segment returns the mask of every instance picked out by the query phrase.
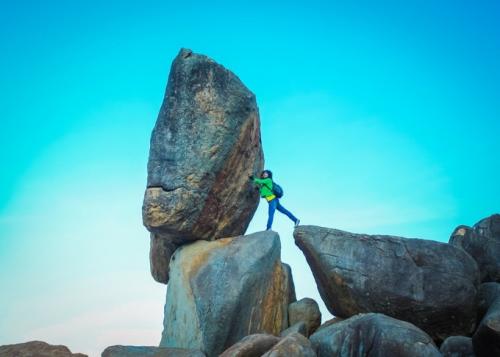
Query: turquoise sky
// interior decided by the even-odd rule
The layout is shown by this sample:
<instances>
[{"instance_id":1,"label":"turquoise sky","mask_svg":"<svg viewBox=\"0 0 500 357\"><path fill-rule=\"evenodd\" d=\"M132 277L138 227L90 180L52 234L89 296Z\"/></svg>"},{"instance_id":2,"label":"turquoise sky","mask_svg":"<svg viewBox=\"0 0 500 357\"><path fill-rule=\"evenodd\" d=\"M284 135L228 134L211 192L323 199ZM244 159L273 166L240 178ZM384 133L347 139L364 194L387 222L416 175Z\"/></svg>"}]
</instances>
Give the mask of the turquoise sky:
<instances>
[{"instance_id":1,"label":"turquoise sky","mask_svg":"<svg viewBox=\"0 0 500 357\"><path fill-rule=\"evenodd\" d=\"M446 241L457 224L473 224L481 218L500 211L500 26L500 2L491 1L368 1L347 2L316 1L277 3L254 1L169 2L85 1L12 2L3 4L0 14L0 142L2 146L0 157L0 345L34 339L67 345L74 351L96 356L109 344L158 344L161 335L165 286L155 283L149 275L149 237L140 220L150 136L162 100L171 62L182 46L207 55L235 72L256 95L260 109L266 164L286 191L282 203L304 222L365 233L382 233ZM298 297L310 296L320 301L310 270L292 238L290 222L278 214L274 228L281 234L284 260L292 265ZM262 203L248 231L262 230L265 225L266 205ZM326 319L330 316L320 303Z\"/></svg>"}]
</instances>

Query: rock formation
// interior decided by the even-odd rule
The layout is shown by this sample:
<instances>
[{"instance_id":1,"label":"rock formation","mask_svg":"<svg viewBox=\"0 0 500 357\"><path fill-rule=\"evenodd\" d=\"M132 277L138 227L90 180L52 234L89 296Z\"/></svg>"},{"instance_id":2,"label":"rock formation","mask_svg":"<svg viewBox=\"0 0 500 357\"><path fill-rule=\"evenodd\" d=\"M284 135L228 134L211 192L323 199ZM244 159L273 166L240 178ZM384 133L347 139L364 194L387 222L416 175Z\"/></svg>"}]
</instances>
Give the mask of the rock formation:
<instances>
[{"instance_id":1,"label":"rock formation","mask_svg":"<svg viewBox=\"0 0 500 357\"><path fill-rule=\"evenodd\" d=\"M380 312L398 319L409 321L425 331L437 340L442 340L451 335L465 335L471 333L475 324L475 298L479 280L479 274L476 262L461 249L448 244L419 239L406 239L401 237L357 234L314 226L299 226L294 233L296 243L303 252L311 268L321 295L330 312L336 316L346 317L365 312Z\"/></svg>"},{"instance_id":2,"label":"rock formation","mask_svg":"<svg viewBox=\"0 0 500 357\"><path fill-rule=\"evenodd\" d=\"M0 346L0 357L86 357L88 356L80 353L72 353L66 346L60 345L51 345L45 342L39 341L30 341L30 342Z\"/></svg>"},{"instance_id":3,"label":"rock formation","mask_svg":"<svg viewBox=\"0 0 500 357\"><path fill-rule=\"evenodd\" d=\"M478 313L480 320L478 327L472 338L473 347L475 352L478 357L495 356L500 356L500 284L491 282L481 284L478 295Z\"/></svg>"},{"instance_id":4,"label":"rock formation","mask_svg":"<svg viewBox=\"0 0 500 357\"><path fill-rule=\"evenodd\" d=\"M408 322L398 320L381 314L369 313L367 314L360 314L345 320L320 329L310 337L312 343L318 357L345 356L364 356L368 357L383 356L414 357L437 357L442 356L431 338L427 334Z\"/></svg>"},{"instance_id":5,"label":"rock formation","mask_svg":"<svg viewBox=\"0 0 500 357\"><path fill-rule=\"evenodd\" d=\"M203 351L208 357L217 355L249 334L266 333L277 335L288 326L287 310L292 294L289 289L293 284L287 270L280 261L280 238L274 231L266 231L244 236L220 239L212 242L200 241L178 248L172 258L170 265L170 280L167 293L164 315L164 329L160 346L196 349Z\"/></svg>"},{"instance_id":6,"label":"rock formation","mask_svg":"<svg viewBox=\"0 0 500 357\"><path fill-rule=\"evenodd\" d=\"M152 276L159 282L168 283L168 263L177 246L200 239L209 240L240 235L244 233L258 205L258 194L249 182L248 175L261 171L263 167L263 154L261 145L259 113L255 97L234 74L208 57L182 49L172 63L165 96L151 139L148 166L147 188L145 192L143 207L143 223L151 233L151 250L150 255Z\"/></svg>"}]
</instances>

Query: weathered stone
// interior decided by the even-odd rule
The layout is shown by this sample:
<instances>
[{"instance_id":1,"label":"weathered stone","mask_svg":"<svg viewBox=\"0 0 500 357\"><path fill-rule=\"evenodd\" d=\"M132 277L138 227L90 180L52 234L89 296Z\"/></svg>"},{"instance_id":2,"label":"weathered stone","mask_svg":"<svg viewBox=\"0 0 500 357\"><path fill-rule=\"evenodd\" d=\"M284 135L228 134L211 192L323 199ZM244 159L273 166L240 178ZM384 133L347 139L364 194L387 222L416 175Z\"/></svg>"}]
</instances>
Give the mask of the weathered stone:
<instances>
[{"instance_id":1,"label":"weathered stone","mask_svg":"<svg viewBox=\"0 0 500 357\"><path fill-rule=\"evenodd\" d=\"M489 217L483 219L475 224L473 228L478 234L492 239L500 240L500 214L494 214Z\"/></svg>"},{"instance_id":2,"label":"weathered stone","mask_svg":"<svg viewBox=\"0 0 500 357\"><path fill-rule=\"evenodd\" d=\"M457 227L451 235L449 243L464 249L468 253L475 259L479 267L482 282L500 282L500 215L493 215L477 223L473 228L462 225Z\"/></svg>"},{"instance_id":3,"label":"weathered stone","mask_svg":"<svg viewBox=\"0 0 500 357\"><path fill-rule=\"evenodd\" d=\"M288 264L284 263L283 264L283 269L285 270L286 274L288 287L288 291L290 292L289 298L288 298L291 303L297 301L296 296L295 287L291 268Z\"/></svg>"},{"instance_id":4,"label":"weathered stone","mask_svg":"<svg viewBox=\"0 0 500 357\"><path fill-rule=\"evenodd\" d=\"M475 324L475 297L479 280L479 274L476 262L464 251L452 245L428 240L412 239L390 236L355 234L338 230L312 226L299 226L294 233L296 243L304 253L313 273L321 296L330 312L336 316L347 317L364 312L379 312L414 324L424 330L436 340L442 340L451 335L465 335L472 332Z\"/></svg>"},{"instance_id":5,"label":"weathered stone","mask_svg":"<svg viewBox=\"0 0 500 357\"><path fill-rule=\"evenodd\" d=\"M150 270L153 277L157 282L167 283L169 279L169 274L168 276L170 258L177 248L178 246L168 239L168 236L164 236L160 233L150 233Z\"/></svg>"},{"instance_id":6,"label":"weathered stone","mask_svg":"<svg viewBox=\"0 0 500 357\"><path fill-rule=\"evenodd\" d=\"M223 352L219 357L260 357L267 351L280 341L278 337L268 334L253 334L243 338L243 339L232 346Z\"/></svg>"},{"instance_id":7,"label":"weathered stone","mask_svg":"<svg viewBox=\"0 0 500 357\"><path fill-rule=\"evenodd\" d=\"M280 337L285 337L291 334L292 333L299 333L306 337L310 336L309 335L308 332L308 328L305 322L304 321L300 321L295 323L280 333Z\"/></svg>"},{"instance_id":8,"label":"weathered stone","mask_svg":"<svg viewBox=\"0 0 500 357\"><path fill-rule=\"evenodd\" d=\"M444 357L475 357L473 349L472 341L470 337L460 336L450 336L444 341L440 347L440 351Z\"/></svg>"},{"instance_id":9,"label":"weathered stone","mask_svg":"<svg viewBox=\"0 0 500 357\"><path fill-rule=\"evenodd\" d=\"M482 318L477 329L472 338L473 347L475 352L478 357L489 356L500 356L500 284L491 282L481 284L478 295L478 313L480 318Z\"/></svg>"},{"instance_id":10,"label":"weathered stone","mask_svg":"<svg viewBox=\"0 0 500 357\"><path fill-rule=\"evenodd\" d=\"M316 354L312 348L311 342L307 338L302 335L298 333L293 333L281 339L281 341L273 346L269 351L262 355L262 357L316 357Z\"/></svg>"},{"instance_id":11,"label":"weathered stone","mask_svg":"<svg viewBox=\"0 0 500 357\"><path fill-rule=\"evenodd\" d=\"M288 326L287 311L290 296L287 272L280 260L280 237L272 230L233 238L225 238L210 242L200 241L178 248L172 257L170 265L170 280L167 292L164 320L164 329L160 346L169 347L199 349L209 356L215 356L248 335L256 333L266 333L277 335Z\"/></svg>"},{"instance_id":12,"label":"weathered stone","mask_svg":"<svg viewBox=\"0 0 500 357\"><path fill-rule=\"evenodd\" d=\"M314 349L319 357L342 356L360 356L373 357L377 356L420 357L437 357L441 355L430 336L410 323L392 318L382 314L371 313L357 315L319 330L310 337Z\"/></svg>"},{"instance_id":13,"label":"weathered stone","mask_svg":"<svg viewBox=\"0 0 500 357\"><path fill-rule=\"evenodd\" d=\"M334 317L331 319L326 321L322 324L320 325L316 331L320 331L319 330L329 326L331 325L345 320L345 319L338 317Z\"/></svg>"},{"instance_id":14,"label":"weathered stone","mask_svg":"<svg viewBox=\"0 0 500 357\"><path fill-rule=\"evenodd\" d=\"M194 350L181 349L173 348L164 348L153 346L128 346L116 345L114 346L109 346L102 352L101 357L205 357L205 354L200 351Z\"/></svg>"},{"instance_id":15,"label":"weathered stone","mask_svg":"<svg viewBox=\"0 0 500 357\"><path fill-rule=\"evenodd\" d=\"M0 357L87 357L87 355L79 353L71 353L67 346L59 345L51 345L45 342L39 341L30 341L30 342L0 346Z\"/></svg>"},{"instance_id":16,"label":"weathered stone","mask_svg":"<svg viewBox=\"0 0 500 357\"><path fill-rule=\"evenodd\" d=\"M288 308L288 312L289 324L292 325L297 323L301 321L305 322L307 328L305 336L307 337L311 335L321 324L321 313L319 307L317 303L314 299L308 298L304 298L296 302L291 303Z\"/></svg>"},{"instance_id":17,"label":"weathered stone","mask_svg":"<svg viewBox=\"0 0 500 357\"><path fill-rule=\"evenodd\" d=\"M240 235L244 233L257 207L259 198L258 193L248 179L248 175L260 172L263 167L263 154L261 145L259 113L255 97L234 74L208 57L182 49L172 64L165 96L151 138L148 166L147 188L145 192L143 207L143 222L149 231L155 234L155 239L166 239L169 244L161 244L153 239L151 249L153 278L165 283L168 277L164 270L173 247L195 240L209 240Z\"/></svg>"}]
</instances>

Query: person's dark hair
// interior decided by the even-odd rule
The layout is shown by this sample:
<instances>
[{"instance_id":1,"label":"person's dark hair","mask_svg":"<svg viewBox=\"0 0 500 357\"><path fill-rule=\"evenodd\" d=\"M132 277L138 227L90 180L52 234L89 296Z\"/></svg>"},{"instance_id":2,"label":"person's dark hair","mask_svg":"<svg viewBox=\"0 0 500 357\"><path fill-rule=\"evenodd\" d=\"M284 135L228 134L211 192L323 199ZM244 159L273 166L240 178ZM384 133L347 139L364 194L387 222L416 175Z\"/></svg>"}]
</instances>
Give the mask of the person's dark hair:
<instances>
[{"instance_id":1,"label":"person's dark hair","mask_svg":"<svg viewBox=\"0 0 500 357\"><path fill-rule=\"evenodd\" d=\"M262 175L265 171L268 175L268 177L272 179L273 177L272 172L269 170L263 170L262 173Z\"/></svg>"}]
</instances>

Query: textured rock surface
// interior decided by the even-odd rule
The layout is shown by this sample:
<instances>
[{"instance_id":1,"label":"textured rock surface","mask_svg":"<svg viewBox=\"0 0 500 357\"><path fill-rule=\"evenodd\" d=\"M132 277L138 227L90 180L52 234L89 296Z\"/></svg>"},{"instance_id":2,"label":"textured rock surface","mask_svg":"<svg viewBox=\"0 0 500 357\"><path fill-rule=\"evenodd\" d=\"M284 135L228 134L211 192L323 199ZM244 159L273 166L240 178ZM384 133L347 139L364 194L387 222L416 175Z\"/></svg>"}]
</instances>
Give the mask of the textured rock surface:
<instances>
[{"instance_id":1,"label":"textured rock surface","mask_svg":"<svg viewBox=\"0 0 500 357\"><path fill-rule=\"evenodd\" d=\"M261 146L259 115L255 97L234 74L207 57L183 48L173 62L163 103L152 134L149 154L147 187L143 205L143 224L155 235L151 247L153 278L166 284L168 277L164 270L168 263L173 247L190 241L202 239L211 240L223 237L237 236L244 233L258 204L258 194L248 179L248 175L263 170L263 154ZM168 240L169 249L154 239Z\"/></svg>"},{"instance_id":2,"label":"textured rock surface","mask_svg":"<svg viewBox=\"0 0 500 357\"><path fill-rule=\"evenodd\" d=\"M281 339L281 341L273 346L269 351L262 355L262 357L316 357L316 354L312 348L311 342L307 338L302 335L298 333L293 333Z\"/></svg>"},{"instance_id":3,"label":"textured rock surface","mask_svg":"<svg viewBox=\"0 0 500 357\"><path fill-rule=\"evenodd\" d=\"M440 351L444 357L476 357L473 350L472 341L470 337L460 336L450 336L444 341L440 347Z\"/></svg>"},{"instance_id":4,"label":"textured rock surface","mask_svg":"<svg viewBox=\"0 0 500 357\"><path fill-rule=\"evenodd\" d=\"M108 347L102 352L101 356L104 357L205 357L205 354L200 351L192 350L169 348L161 348L153 346L127 346L117 345Z\"/></svg>"},{"instance_id":5,"label":"textured rock surface","mask_svg":"<svg viewBox=\"0 0 500 357\"><path fill-rule=\"evenodd\" d=\"M225 238L210 242L200 241L178 248L172 258L170 266L170 279L165 306L164 329L160 346L167 347L198 349L210 356L217 355L246 336L255 333L268 333L277 335L288 326L287 310L291 294L289 290L290 283L287 271L280 260L280 237L272 230L234 238Z\"/></svg>"},{"instance_id":6,"label":"textured rock surface","mask_svg":"<svg viewBox=\"0 0 500 357\"><path fill-rule=\"evenodd\" d=\"M293 333L299 333L306 337L310 336L309 335L308 332L308 328L305 322L304 321L300 321L295 323L280 333L280 337L285 337Z\"/></svg>"},{"instance_id":7,"label":"textured rock surface","mask_svg":"<svg viewBox=\"0 0 500 357\"><path fill-rule=\"evenodd\" d=\"M477 329L473 336L472 340L475 353L478 357L487 356L500 356L500 283L487 283L481 284L478 295L478 312L481 320Z\"/></svg>"},{"instance_id":8,"label":"textured rock surface","mask_svg":"<svg viewBox=\"0 0 500 357\"><path fill-rule=\"evenodd\" d=\"M500 215L493 215L477 223L473 228L463 225L456 228L450 238L450 243L463 249L471 255L475 259L479 266L482 282L489 282L491 281L500 282Z\"/></svg>"},{"instance_id":9,"label":"textured rock surface","mask_svg":"<svg viewBox=\"0 0 500 357\"><path fill-rule=\"evenodd\" d=\"M355 234L338 230L312 226L299 226L294 233L296 243L304 253L314 275L320 294L331 313L336 316L347 317L363 312L378 312L413 323L424 330L436 340L442 340L451 335L466 335L472 332L475 322L475 299L479 278L477 264L466 252L452 245L419 239L407 239L398 237Z\"/></svg>"},{"instance_id":10,"label":"textured rock surface","mask_svg":"<svg viewBox=\"0 0 500 357\"><path fill-rule=\"evenodd\" d=\"M243 338L243 339L226 350L219 357L260 357L267 351L280 341L278 337L268 334L253 334Z\"/></svg>"},{"instance_id":11,"label":"textured rock surface","mask_svg":"<svg viewBox=\"0 0 500 357\"><path fill-rule=\"evenodd\" d=\"M441 356L431 337L413 325L404 321L397 320L382 314L368 313L370 314L360 314L345 320L321 329L314 333L310 338L318 357L342 356L361 356L372 357L376 356L421 357Z\"/></svg>"},{"instance_id":12,"label":"textured rock surface","mask_svg":"<svg viewBox=\"0 0 500 357\"><path fill-rule=\"evenodd\" d=\"M60 345L51 345L45 342L39 341L31 341L25 343L6 345L0 346L0 357L87 357L87 355L79 353L73 354L66 346Z\"/></svg>"},{"instance_id":13,"label":"textured rock surface","mask_svg":"<svg viewBox=\"0 0 500 357\"><path fill-rule=\"evenodd\" d=\"M493 239L500 240L500 214L494 214L489 217L483 219L474 225L474 230L479 234Z\"/></svg>"},{"instance_id":14,"label":"textured rock surface","mask_svg":"<svg viewBox=\"0 0 500 357\"><path fill-rule=\"evenodd\" d=\"M318 305L316 301L310 298L304 298L300 300L290 304L288 310L289 324L293 325L301 321L305 322L307 327L305 336L307 337L313 333L321 324L321 313Z\"/></svg>"}]
</instances>

